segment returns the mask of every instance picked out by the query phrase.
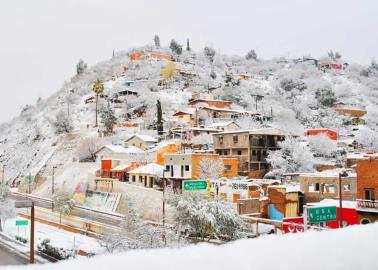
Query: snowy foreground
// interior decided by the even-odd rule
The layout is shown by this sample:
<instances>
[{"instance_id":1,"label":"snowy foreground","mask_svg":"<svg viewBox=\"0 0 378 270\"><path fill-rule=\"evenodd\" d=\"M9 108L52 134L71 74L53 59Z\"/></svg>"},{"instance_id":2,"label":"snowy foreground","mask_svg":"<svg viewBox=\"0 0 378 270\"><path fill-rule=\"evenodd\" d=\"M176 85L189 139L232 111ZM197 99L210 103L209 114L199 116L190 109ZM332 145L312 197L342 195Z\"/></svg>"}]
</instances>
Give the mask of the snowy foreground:
<instances>
[{"instance_id":1,"label":"snowy foreground","mask_svg":"<svg viewBox=\"0 0 378 270\"><path fill-rule=\"evenodd\" d=\"M304 269L378 269L378 251L373 240L378 237L378 224L362 226L352 226L344 229L319 232L311 232L279 236L272 235L268 236L263 236L257 239L240 240L230 244L219 246L204 244L177 249L141 250L118 254L101 256L90 259L82 259L55 264L28 266L28 269L66 270L85 269L97 270L108 269L152 269L156 270L163 269L185 270L202 269Z\"/></svg>"}]
</instances>

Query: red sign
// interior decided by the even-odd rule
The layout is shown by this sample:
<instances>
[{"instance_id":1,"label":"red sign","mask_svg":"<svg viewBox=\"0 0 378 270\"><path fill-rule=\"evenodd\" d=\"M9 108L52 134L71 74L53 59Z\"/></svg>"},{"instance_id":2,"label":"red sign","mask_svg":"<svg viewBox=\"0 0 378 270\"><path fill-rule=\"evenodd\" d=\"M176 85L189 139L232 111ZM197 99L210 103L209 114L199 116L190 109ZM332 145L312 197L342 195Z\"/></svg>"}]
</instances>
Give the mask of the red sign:
<instances>
[{"instance_id":1,"label":"red sign","mask_svg":"<svg viewBox=\"0 0 378 270\"><path fill-rule=\"evenodd\" d=\"M281 221L283 221L283 231L286 233L294 233L303 232L303 217L292 217L290 218L285 218Z\"/></svg>"}]
</instances>

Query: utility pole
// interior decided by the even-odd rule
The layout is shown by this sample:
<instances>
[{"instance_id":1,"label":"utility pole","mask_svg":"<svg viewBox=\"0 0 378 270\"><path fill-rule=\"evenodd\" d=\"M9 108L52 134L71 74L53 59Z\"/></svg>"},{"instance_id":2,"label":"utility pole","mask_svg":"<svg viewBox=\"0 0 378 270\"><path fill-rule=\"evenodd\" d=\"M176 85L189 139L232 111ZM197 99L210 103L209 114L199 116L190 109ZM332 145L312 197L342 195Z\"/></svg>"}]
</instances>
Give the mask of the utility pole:
<instances>
[{"instance_id":1,"label":"utility pole","mask_svg":"<svg viewBox=\"0 0 378 270\"><path fill-rule=\"evenodd\" d=\"M2 184L4 184L5 176L5 165L3 165L2 172Z\"/></svg>"},{"instance_id":2,"label":"utility pole","mask_svg":"<svg viewBox=\"0 0 378 270\"><path fill-rule=\"evenodd\" d=\"M162 210L163 218L162 223L163 221L163 226L165 226L165 189L166 185L165 178L165 168L163 171L163 199Z\"/></svg>"},{"instance_id":3,"label":"utility pole","mask_svg":"<svg viewBox=\"0 0 378 270\"><path fill-rule=\"evenodd\" d=\"M34 223L35 215L34 202L32 202L31 211L31 221L30 238L30 264L34 264L34 234L35 236L34 229Z\"/></svg>"},{"instance_id":4,"label":"utility pole","mask_svg":"<svg viewBox=\"0 0 378 270\"><path fill-rule=\"evenodd\" d=\"M342 197L342 177L347 177L348 175L346 171L344 171L339 173L339 205L339 209L340 213L339 218L339 227L342 228L343 228L343 214Z\"/></svg>"}]
</instances>

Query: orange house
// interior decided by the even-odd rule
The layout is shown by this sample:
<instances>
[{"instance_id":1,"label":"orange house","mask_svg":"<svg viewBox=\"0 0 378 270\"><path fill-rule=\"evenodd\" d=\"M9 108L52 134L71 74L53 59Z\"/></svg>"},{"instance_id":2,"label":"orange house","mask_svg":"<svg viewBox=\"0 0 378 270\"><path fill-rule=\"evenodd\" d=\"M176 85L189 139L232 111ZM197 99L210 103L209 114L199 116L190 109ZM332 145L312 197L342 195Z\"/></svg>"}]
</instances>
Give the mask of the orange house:
<instances>
[{"instance_id":1,"label":"orange house","mask_svg":"<svg viewBox=\"0 0 378 270\"><path fill-rule=\"evenodd\" d=\"M306 130L305 134L308 136L315 135L325 135L331 139L332 140L337 140L338 138L338 133L336 131L326 128L320 128L316 129L310 129Z\"/></svg>"},{"instance_id":2,"label":"orange house","mask_svg":"<svg viewBox=\"0 0 378 270\"><path fill-rule=\"evenodd\" d=\"M231 109L232 101L219 100L207 99L193 99L189 101L188 105L193 108L196 107L197 104L202 103L203 103L210 107L221 108Z\"/></svg>"},{"instance_id":3,"label":"orange house","mask_svg":"<svg viewBox=\"0 0 378 270\"><path fill-rule=\"evenodd\" d=\"M172 143L158 149L156 153L156 157L155 162L156 163L160 165L164 165L165 161L165 156L168 154L173 154L179 152L181 149L181 145L179 144Z\"/></svg>"},{"instance_id":4,"label":"orange house","mask_svg":"<svg viewBox=\"0 0 378 270\"><path fill-rule=\"evenodd\" d=\"M142 57L144 53L143 51L138 51L133 53L129 56L129 60L133 61L137 61L141 60Z\"/></svg>"}]
</instances>

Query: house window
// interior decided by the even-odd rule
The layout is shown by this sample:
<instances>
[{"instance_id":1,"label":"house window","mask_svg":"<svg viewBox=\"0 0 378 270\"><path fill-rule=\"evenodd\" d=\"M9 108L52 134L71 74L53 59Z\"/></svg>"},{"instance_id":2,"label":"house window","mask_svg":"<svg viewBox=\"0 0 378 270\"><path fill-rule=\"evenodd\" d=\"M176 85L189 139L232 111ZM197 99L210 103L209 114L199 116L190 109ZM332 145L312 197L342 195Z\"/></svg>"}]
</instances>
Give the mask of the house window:
<instances>
[{"instance_id":1,"label":"house window","mask_svg":"<svg viewBox=\"0 0 378 270\"><path fill-rule=\"evenodd\" d=\"M238 143L238 137L239 136L235 135L233 137L233 143L236 144Z\"/></svg>"},{"instance_id":2,"label":"house window","mask_svg":"<svg viewBox=\"0 0 378 270\"><path fill-rule=\"evenodd\" d=\"M136 176L134 174L132 177L132 182L135 182L136 180Z\"/></svg>"},{"instance_id":3,"label":"house window","mask_svg":"<svg viewBox=\"0 0 378 270\"><path fill-rule=\"evenodd\" d=\"M253 150L252 153L253 156L256 156L256 150Z\"/></svg>"},{"instance_id":4,"label":"house window","mask_svg":"<svg viewBox=\"0 0 378 270\"><path fill-rule=\"evenodd\" d=\"M320 189L320 185L321 184L317 183L316 182L314 191L319 191Z\"/></svg>"},{"instance_id":5,"label":"house window","mask_svg":"<svg viewBox=\"0 0 378 270\"><path fill-rule=\"evenodd\" d=\"M351 191L351 185L349 184L344 184L343 187L343 191L347 192Z\"/></svg>"},{"instance_id":6,"label":"house window","mask_svg":"<svg viewBox=\"0 0 378 270\"><path fill-rule=\"evenodd\" d=\"M242 155L242 151L240 150L238 150L237 153L237 155Z\"/></svg>"},{"instance_id":7,"label":"house window","mask_svg":"<svg viewBox=\"0 0 378 270\"><path fill-rule=\"evenodd\" d=\"M374 201L375 199L374 189L365 189L365 200L369 200Z\"/></svg>"},{"instance_id":8,"label":"house window","mask_svg":"<svg viewBox=\"0 0 378 270\"><path fill-rule=\"evenodd\" d=\"M230 166L232 165L224 165L224 171L226 172L230 172L232 167Z\"/></svg>"},{"instance_id":9,"label":"house window","mask_svg":"<svg viewBox=\"0 0 378 270\"><path fill-rule=\"evenodd\" d=\"M322 187L322 192L325 193L335 193L335 185L333 184L323 184Z\"/></svg>"},{"instance_id":10,"label":"house window","mask_svg":"<svg viewBox=\"0 0 378 270\"><path fill-rule=\"evenodd\" d=\"M170 166L168 165L165 166L165 171L169 171L170 170Z\"/></svg>"},{"instance_id":11,"label":"house window","mask_svg":"<svg viewBox=\"0 0 378 270\"><path fill-rule=\"evenodd\" d=\"M219 136L221 137L218 137L219 144L223 144L223 136Z\"/></svg>"},{"instance_id":12,"label":"house window","mask_svg":"<svg viewBox=\"0 0 378 270\"><path fill-rule=\"evenodd\" d=\"M139 176L139 182L142 183L143 181L143 177L141 176Z\"/></svg>"},{"instance_id":13,"label":"house window","mask_svg":"<svg viewBox=\"0 0 378 270\"><path fill-rule=\"evenodd\" d=\"M185 171L189 171L189 165L185 165Z\"/></svg>"}]
</instances>

